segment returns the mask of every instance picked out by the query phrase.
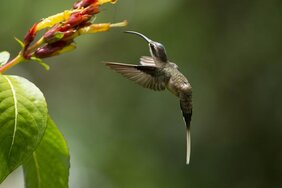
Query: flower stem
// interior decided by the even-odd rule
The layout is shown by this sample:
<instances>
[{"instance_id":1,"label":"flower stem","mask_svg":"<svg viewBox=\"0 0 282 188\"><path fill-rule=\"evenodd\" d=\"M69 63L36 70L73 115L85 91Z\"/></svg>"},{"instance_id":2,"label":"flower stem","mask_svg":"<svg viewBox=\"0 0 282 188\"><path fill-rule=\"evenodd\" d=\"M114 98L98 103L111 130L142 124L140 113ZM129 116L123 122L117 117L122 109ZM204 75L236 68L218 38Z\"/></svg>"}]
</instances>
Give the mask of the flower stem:
<instances>
[{"instance_id":1,"label":"flower stem","mask_svg":"<svg viewBox=\"0 0 282 188\"><path fill-rule=\"evenodd\" d=\"M21 53L19 54L13 59L1 67L0 68L0 73L3 73L12 67L16 65L24 60L24 58L21 54Z\"/></svg>"}]
</instances>

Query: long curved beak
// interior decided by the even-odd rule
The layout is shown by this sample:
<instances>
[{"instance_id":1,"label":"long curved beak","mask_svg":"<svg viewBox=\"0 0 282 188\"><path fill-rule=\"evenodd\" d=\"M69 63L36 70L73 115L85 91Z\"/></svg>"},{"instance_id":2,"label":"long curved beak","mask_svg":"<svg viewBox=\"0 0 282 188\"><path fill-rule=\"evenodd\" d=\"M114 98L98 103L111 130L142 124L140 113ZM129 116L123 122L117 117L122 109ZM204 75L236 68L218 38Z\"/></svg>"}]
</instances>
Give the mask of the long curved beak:
<instances>
[{"instance_id":1,"label":"long curved beak","mask_svg":"<svg viewBox=\"0 0 282 188\"><path fill-rule=\"evenodd\" d=\"M153 41L144 35L140 33L133 31L125 31L125 33L138 35L139 36L145 40L149 43L153 42Z\"/></svg>"}]
</instances>

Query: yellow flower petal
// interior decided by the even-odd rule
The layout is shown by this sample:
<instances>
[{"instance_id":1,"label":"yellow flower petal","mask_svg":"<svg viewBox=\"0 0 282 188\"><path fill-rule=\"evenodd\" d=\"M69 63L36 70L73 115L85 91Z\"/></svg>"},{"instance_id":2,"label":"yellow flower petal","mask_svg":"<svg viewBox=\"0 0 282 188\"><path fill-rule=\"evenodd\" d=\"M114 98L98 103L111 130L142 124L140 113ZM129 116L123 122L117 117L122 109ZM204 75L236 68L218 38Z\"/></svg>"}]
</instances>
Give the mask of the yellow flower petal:
<instances>
[{"instance_id":1,"label":"yellow flower petal","mask_svg":"<svg viewBox=\"0 0 282 188\"><path fill-rule=\"evenodd\" d=\"M53 54L54 55L59 55L67 52L74 51L72 50L76 49L76 45L73 43L69 45L58 51Z\"/></svg>"},{"instance_id":2,"label":"yellow flower petal","mask_svg":"<svg viewBox=\"0 0 282 188\"><path fill-rule=\"evenodd\" d=\"M128 23L125 19L125 21L117 23L111 24L112 23L107 23L93 24L89 26L82 28L79 30L79 34L90 34L98 32L104 32L109 30L110 28L115 27L123 27L128 25Z\"/></svg>"},{"instance_id":3,"label":"yellow flower petal","mask_svg":"<svg viewBox=\"0 0 282 188\"><path fill-rule=\"evenodd\" d=\"M36 28L36 32L37 32L48 27L51 27L58 23L62 22L68 19L72 13L77 12L75 11L79 11L79 9L77 10L67 10L63 12L57 14L44 19L38 23L38 24Z\"/></svg>"},{"instance_id":4,"label":"yellow flower petal","mask_svg":"<svg viewBox=\"0 0 282 188\"><path fill-rule=\"evenodd\" d=\"M117 0L98 0L98 4L101 5L107 3L112 3L113 4L117 2Z\"/></svg>"}]
</instances>

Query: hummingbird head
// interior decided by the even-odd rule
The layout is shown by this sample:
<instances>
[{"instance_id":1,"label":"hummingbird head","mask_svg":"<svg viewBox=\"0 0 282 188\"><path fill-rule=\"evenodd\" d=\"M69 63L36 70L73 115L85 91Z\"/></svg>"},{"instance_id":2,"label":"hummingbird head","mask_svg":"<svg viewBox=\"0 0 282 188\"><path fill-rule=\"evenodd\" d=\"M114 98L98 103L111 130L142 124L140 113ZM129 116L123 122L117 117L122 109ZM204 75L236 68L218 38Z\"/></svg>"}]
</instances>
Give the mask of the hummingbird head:
<instances>
[{"instance_id":1,"label":"hummingbird head","mask_svg":"<svg viewBox=\"0 0 282 188\"><path fill-rule=\"evenodd\" d=\"M133 34L137 35L141 37L149 43L149 47L151 55L155 60L162 62L166 62L168 61L165 48L162 44L154 41L150 39L144 35L140 33L133 31L125 31L125 33Z\"/></svg>"}]
</instances>

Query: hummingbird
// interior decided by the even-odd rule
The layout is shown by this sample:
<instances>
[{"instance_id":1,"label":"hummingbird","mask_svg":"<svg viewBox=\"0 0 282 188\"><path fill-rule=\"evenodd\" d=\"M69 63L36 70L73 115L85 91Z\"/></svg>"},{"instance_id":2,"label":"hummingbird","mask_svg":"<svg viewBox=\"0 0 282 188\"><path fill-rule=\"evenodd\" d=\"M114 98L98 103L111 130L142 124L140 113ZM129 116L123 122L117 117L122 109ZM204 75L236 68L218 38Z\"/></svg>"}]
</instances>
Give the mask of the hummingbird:
<instances>
[{"instance_id":1,"label":"hummingbird","mask_svg":"<svg viewBox=\"0 0 282 188\"><path fill-rule=\"evenodd\" d=\"M125 31L125 33L132 34L136 35L144 39L148 43L151 57L147 56L141 56L139 65L127 64L111 62L106 62L105 65L112 69L126 78L133 81L143 87L157 91L161 91L167 89L176 96L180 99L180 107L182 111L183 118L186 125L186 137L187 143L186 160L186 164L190 163L191 144L190 125L192 113L192 88L186 77L178 70L178 66L168 60L166 51L164 45L158 42L153 41L144 35L140 33L133 31Z\"/></svg>"}]
</instances>

